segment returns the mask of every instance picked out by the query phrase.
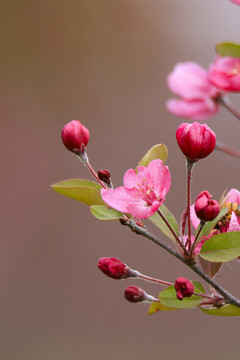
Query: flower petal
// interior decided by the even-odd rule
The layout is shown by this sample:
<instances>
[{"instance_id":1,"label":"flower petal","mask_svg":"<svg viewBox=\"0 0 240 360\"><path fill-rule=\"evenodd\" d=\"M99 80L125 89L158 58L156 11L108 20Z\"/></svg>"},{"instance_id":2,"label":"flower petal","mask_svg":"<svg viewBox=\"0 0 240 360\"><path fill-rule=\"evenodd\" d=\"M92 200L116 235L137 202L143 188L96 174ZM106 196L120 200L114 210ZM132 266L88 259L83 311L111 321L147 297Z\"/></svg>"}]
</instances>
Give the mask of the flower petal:
<instances>
[{"instance_id":1,"label":"flower petal","mask_svg":"<svg viewBox=\"0 0 240 360\"><path fill-rule=\"evenodd\" d=\"M189 118L193 120L201 121L206 119L212 116L216 113L218 112L218 106L215 102L210 99L200 100L183 100L171 99L167 101L166 106L169 111L175 115L180 117Z\"/></svg>"}]
</instances>

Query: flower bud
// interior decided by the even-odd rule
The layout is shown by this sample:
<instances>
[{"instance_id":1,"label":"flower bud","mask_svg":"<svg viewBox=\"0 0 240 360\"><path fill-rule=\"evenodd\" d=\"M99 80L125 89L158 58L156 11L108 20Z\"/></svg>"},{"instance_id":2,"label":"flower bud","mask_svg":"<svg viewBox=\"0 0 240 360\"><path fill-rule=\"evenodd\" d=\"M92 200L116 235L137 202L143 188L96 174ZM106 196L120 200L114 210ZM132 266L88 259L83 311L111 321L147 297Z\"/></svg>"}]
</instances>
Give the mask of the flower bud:
<instances>
[{"instance_id":1,"label":"flower bud","mask_svg":"<svg viewBox=\"0 0 240 360\"><path fill-rule=\"evenodd\" d=\"M106 169L102 169L104 170L99 170L98 173L98 178L102 181L106 183L110 188L111 186L111 176L110 172Z\"/></svg>"},{"instance_id":2,"label":"flower bud","mask_svg":"<svg viewBox=\"0 0 240 360\"><path fill-rule=\"evenodd\" d=\"M104 257L99 259L98 264L97 264L99 269L106 275L112 278L117 279L127 278L127 277L131 276L131 270L128 266L118 259L117 259L113 257L112 258L108 257Z\"/></svg>"},{"instance_id":3,"label":"flower bud","mask_svg":"<svg viewBox=\"0 0 240 360\"><path fill-rule=\"evenodd\" d=\"M138 287L134 286L128 286L125 290L124 294L126 299L129 301L134 303L143 301L147 299L147 295L144 290Z\"/></svg>"},{"instance_id":4,"label":"flower bud","mask_svg":"<svg viewBox=\"0 0 240 360\"><path fill-rule=\"evenodd\" d=\"M62 132L62 139L63 143L67 148L69 150L74 153L79 155L80 153L84 152L89 140L89 132L87 128L82 125L80 121L76 120L72 120L72 121L68 123L63 127Z\"/></svg>"},{"instance_id":5,"label":"flower bud","mask_svg":"<svg viewBox=\"0 0 240 360\"><path fill-rule=\"evenodd\" d=\"M207 156L213 151L216 143L216 136L214 132L205 124L201 124L197 122L192 123L194 124L182 123L176 131L176 136L178 144L181 150L189 161L194 162Z\"/></svg>"},{"instance_id":6,"label":"flower bud","mask_svg":"<svg viewBox=\"0 0 240 360\"><path fill-rule=\"evenodd\" d=\"M220 211L220 207L218 202L216 200L212 200L212 196L210 195L208 191L202 191L198 196L195 202L195 204L194 208L197 216L200 220L207 221L211 221L216 218Z\"/></svg>"},{"instance_id":7,"label":"flower bud","mask_svg":"<svg viewBox=\"0 0 240 360\"><path fill-rule=\"evenodd\" d=\"M182 277L180 277L176 279L174 286L177 293L177 297L179 300L183 300L184 297L191 297L194 291L194 285L188 280Z\"/></svg>"},{"instance_id":8,"label":"flower bud","mask_svg":"<svg viewBox=\"0 0 240 360\"><path fill-rule=\"evenodd\" d=\"M131 302L135 303L144 301L151 302L159 302L159 300L148 294L142 289L138 287L134 286L128 286L125 290L124 294L126 299Z\"/></svg>"}]
</instances>

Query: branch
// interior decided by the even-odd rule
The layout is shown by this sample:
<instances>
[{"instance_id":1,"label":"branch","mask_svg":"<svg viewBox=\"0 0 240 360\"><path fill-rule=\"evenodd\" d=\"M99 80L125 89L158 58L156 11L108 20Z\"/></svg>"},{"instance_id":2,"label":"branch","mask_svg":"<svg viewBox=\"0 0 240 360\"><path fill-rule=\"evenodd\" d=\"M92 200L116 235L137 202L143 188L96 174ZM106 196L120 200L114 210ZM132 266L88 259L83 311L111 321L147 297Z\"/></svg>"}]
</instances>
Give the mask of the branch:
<instances>
[{"instance_id":1,"label":"branch","mask_svg":"<svg viewBox=\"0 0 240 360\"><path fill-rule=\"evenodd\" d=\"M218 291L225 299L227 303L232 304L238 307L240 307L240 300L239 300L229 293L224 289L217 283L212 279L205 274L197 265L193 264L183 257L175 250L151 233L145 228L143 228L138 225L132 220L130 219L124 223L124 225L129 227L132 231L149 239L164 249L172 255L179 259L179 260L190 268L196 273L203 279Z\"/></svg>"}]
</instances>

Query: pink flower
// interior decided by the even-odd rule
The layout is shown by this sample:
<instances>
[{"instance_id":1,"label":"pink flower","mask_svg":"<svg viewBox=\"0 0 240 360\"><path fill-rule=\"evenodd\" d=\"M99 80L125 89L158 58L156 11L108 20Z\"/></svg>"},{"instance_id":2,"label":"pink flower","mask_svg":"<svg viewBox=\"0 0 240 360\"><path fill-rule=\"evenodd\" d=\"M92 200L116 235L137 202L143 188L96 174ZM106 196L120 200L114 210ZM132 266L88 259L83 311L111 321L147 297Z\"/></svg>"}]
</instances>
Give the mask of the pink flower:
<instances>
[{"instance_id":1,"label":"pink flower","mask_svg":"<svg viewBox=\"0 0 240 360\"><path fill-rule=\"evenodd\" d=\"M230 0L231 2L235 4L240 5L240 0Z\"/></svg>"},{"instance_id":2,"label":"pink flower","mask_svg":"<svg viewBox=\"0 0 240 360\"><path fill-rule=\"evenodd\" d=\"M240 231L240 215L235 213L236 212L232 211L229 220L222 219L219 228L218 232L223 232ZM240 193L239 191L235 189L231 189L226 196L226 199L225 204L229 203L236 204L240 205ZM196 214L194 207L192 204L191 209L191 221L195 229L197 228L200 222L200 221ZM221 206L224 207L225 205Z\"/></svg>"},{"instance_id":3,"label":"pink flower","mask_svg":"<svg viewBox=\"0 0 240 360\"><path fill-rule=\"evenodd\" d=\"M197 122L190 124L186 123L182 123L178 128L176 132L176 138L179 146L184 155L192 162L202 159L208 156L214 149L216 141L216 136L214 132L205 124L201 124Z\"/></svg>"},{"instance_id":4,"label":"pink flower","mask_svg":"<svg viewBox=\"0 0 240 360\"><path fill-rule=\"evenodd\" d=\"M136 218L144 219L149 217L157 211L165 199L165 197L170 188L171 182L170 172L167 166L165 166L161 160L157 159L149 163L148 167L140 166L137 169L137 173L132 169L128 170L125 174L123 179L124 185L115 189L101 189L102 198L106 204L115 209L125 213L129 213Z\"/></svg>"},{"instance_id":5,"label":"pink flower","mask_svg":"<svg viewBox=\"0 0 240 360\"><path fill-rule=\"evenodd\" d=\"M172 99L168 100L166 105L169 111L178 116L200 121L208 118L217 113L218 109L217 99L220 95L219 91L215 86L211 84L207 78L207 71L196 63L192 62L178 63L174 68L173 72L168 75L167 82L170 89L173 93L180 96L182 100Z\"/></svg>"},{"instance_id":6,"label":"pink flower","mask_svg":"<svg viewBox=\"0 0 240 360\"><path fill-rule=\"evenodd\" d=\"M97 264L99 269L106 275L112 278L117 279L127 278L127 277L131 276L131 269L125 264L120 260L113 257L104 257L99 259L98 264Z\"/></svg>"},{"instance_id":7,"label":"pink flower","mask_svg":"<svg viewBox=\"0 0 240 360\"><path fill-rule=\"evenodd\" d=\"M240 58L226 57L217 57L214 63L210 65L207 76L210 82L217 87L222 90L229 91L240 91Z\"/></svg>"},{"instance_id":8,"label":"pink flower","mask_svg":"<svg viewBox=\"0 0 240 360\"><path fill-rule=\"evenodd\" d=\"M126 299L131 302L135 303L144 301L149 302L153 302L160 301L147 293L142 289L138 287L134 286L129 286L125 289L124 294Z\"/></svg>"},{"instance_id":9,"label":"pink flower","mask_svg":"<svg viewBox=\"0 0 240 360\"><path fill-rule=\"evenodd\" d=\"M68 123L63 127L62 132L62 139L63 143L67 148L69 150L77 154L84 152L89 140L89 132L87 128L81 124L81 122L77 120L72 120L72 121Z\"/></svg>"},{"instance_id":10,"label":"pink flower","mask_svg":"<svg viewBox=\"0 0 240 360\"><path fill-rule=\"evenodd\" d=\"M183 300L184 297L191 297L194 291L194 286L188 279L181 277L180 277L176 279L174 286L177 293L177 297L179 300Z\"/></svg>"},{"instance_id":11,"label":"pink flower","mask_svg":"<svg viewBox=\"0 0 240 360\"><path fill-rule=\"evenodd\" d=\"M219 203L215 200L212 200L212 197L208 191L202 191L198 196L195 202L195 208L194 206L195 212L196 214L199 219L205 221L211 221L216 218L220 211L220 207Z\"/></svg>"}]
</instances>

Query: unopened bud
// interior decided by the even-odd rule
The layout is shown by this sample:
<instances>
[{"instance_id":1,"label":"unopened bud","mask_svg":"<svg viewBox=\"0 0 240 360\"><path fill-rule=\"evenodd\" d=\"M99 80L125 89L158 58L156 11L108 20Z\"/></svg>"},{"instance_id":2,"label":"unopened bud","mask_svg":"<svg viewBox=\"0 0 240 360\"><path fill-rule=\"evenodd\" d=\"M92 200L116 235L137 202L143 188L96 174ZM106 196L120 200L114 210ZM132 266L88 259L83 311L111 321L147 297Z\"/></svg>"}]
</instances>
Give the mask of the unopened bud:
<instances>
[{"instance_id":1,"label":"unopened bud","mask_svg":"<svg viewBox=\"0 0 240 360\"><path fill-rule=\"evenodd\" d=\"M219 203L215 200L212 200L212 196L210 195L208 191L202 191L198 196L195 202L195 204L194 208L197 216L200 220L207 221L211 221L216 218L220 211L220 207Z\"/></svg>"},{"instance_id":2,"label":"unopened bud","mask_svg":"<svg viewBox=\"0 0 240 360\"><path fill-rule=\"evenodd\" d=\"M216 143L216 136L214 132L205 124L201 124L197 122L191 124L185 123L181 124L177 130L176 135L177 141L180 148L184 155L192 162L194 162L207 156L213 151Z\"/></svg>"},{"instance_id":3,"label":"unopened bud","mask_svg":"<svg viewBox=\"0 0 240 360\"><path fill-rule=\"evenodd\" d=\"M74 153L78 155L84 152L89 140L89 132L87 128L82 125L80 121L76 120L72 120L72 121L68 123L63 127L62 132L62 140L67 149Z\"/></svg>"},{"instance_id":4,"label":"unopened bud","mask_svg":"<svg viewBox=\"0 0 240 360\"><path fill-rule=\"evenodd\" d=\"M98 172L98 176L100 180L104 182L110 187L111 187L111 176L110 172L106 169L102 169L104 170L99 170Z\"/></svg>"},{"instance_id":5,"label":"unopened bud","mask_svg":"<svg viewBox=\"0 0 240 360\"><path fill-rule=\"evenodd\" d=\"M131 302L135 303L144 301L151 302L159 302L159 300L148 294L142 289L138 287L134 286L128 286L125 290L124 294L126 299Z\"/></svg>"},{"instance_id":6,"label":"unopened bud","mask_svg":"<svg viewBox=\"0 0 240 360\"><path fill-rule=\"evenodd\" d=\"M180 277L176 279L174 286L177 293L177 297L179 300L183 300L184 297L191 297L194 291L194 285L188 280L182 277Z\"/></svg>"},{"instance_id":7,"label":"unopened bud","mask_svg":"<svg viewBox=\"0 0 240 360\"><path fill-rule=\"evenodd\" d=\"M130 277L132 274L131 270L128 266L118 259L117 259L113 257L112 258L108 257L104 257L99 259L98 264L97 264L99 269L106 275L112 278L116 279L120 279Z\"/></svg>"}]
</instances>

